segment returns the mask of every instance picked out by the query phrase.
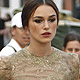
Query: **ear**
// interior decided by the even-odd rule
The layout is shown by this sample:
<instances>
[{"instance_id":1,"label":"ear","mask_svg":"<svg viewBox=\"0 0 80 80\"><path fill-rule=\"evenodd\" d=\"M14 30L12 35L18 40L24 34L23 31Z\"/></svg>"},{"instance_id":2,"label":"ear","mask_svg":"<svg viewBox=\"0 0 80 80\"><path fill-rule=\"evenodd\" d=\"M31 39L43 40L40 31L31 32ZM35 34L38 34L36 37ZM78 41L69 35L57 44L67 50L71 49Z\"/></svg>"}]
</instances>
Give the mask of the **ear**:
<instances>
[{"instance_id":1,"label":"ear","mask_svg":"<svg viewBox=\"0 0 80 80\"><path fill-rule=\"evenodd\" d=\"M62 50L65 51L65 48L63 46Z\"/></svg>"},{"instance_id":2,"label":"ear","mask_svg":"<svg viewBox=\"0 0 80 80\"><path fill-rule=\"evenodd\" d=\"M16 28L11 28L11 33L13 37L16 33L14 32L16 32Z\"/></svg>"}]
</instances>

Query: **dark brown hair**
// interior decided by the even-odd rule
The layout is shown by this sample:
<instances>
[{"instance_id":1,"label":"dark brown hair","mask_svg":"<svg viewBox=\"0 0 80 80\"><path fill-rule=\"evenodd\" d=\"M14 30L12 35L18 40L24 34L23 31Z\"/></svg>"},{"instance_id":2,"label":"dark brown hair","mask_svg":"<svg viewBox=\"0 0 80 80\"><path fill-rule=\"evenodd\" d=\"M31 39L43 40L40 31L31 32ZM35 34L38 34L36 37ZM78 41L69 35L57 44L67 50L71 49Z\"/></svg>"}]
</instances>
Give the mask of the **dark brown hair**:
<instances>
[{"instance_id":1,"label":"dark brown hair","mask_svg":"<svg viewBox=\"0 0 80 80\"><path fill-rule=\"evenodd\" d=\"M34 14L35 10L41 5L48 5L52 7L55 11L57 15L57 25L59 21L59 12L57 7L55 3L51 0L27 0L23 8L22 13L22 21L23 27L26 26L28 26L29 21L30 17Z\"/></svg>"},{"instance_id":2,"label":"dark brown hair","mask_svg":"<svg viewBox=\"0 0 80 80\"><path fill-rule=\"evenodd\" d=\"M63 47L66 48L68 42L71 41L76 41L80 42L80 35L77 33L70 33L64 38L64 42Z\"/></svg>"}]
</instances>

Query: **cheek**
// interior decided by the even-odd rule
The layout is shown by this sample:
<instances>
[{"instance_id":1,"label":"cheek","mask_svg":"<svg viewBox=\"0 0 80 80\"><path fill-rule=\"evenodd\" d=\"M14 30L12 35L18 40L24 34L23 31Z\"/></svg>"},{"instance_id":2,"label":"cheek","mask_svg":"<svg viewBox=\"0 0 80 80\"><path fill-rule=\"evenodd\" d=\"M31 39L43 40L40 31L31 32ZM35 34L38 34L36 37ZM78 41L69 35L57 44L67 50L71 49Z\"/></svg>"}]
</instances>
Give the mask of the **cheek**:
<instances>
[{"instance_id":1,"label":"cheek","mask_svg":"<svg viewBox=\"0 0 80 80\"><path fill-rule=\"evenodd\" d=\"M79 58L80 58L80 51L77 53Z\"/></svg>"},{"instance_id":2,"label":"cheek","mask_svg":"<svg viewBox=\"0 0 80 80\"><path fill-rule=\"evenodd\" d=\"M22 37L24 35L23 32L19 31L18 30L16 34L20 37Z\"/></svg>"},{"instance_id":3,"label":"cheek","mask_svg":"<svg viewBox=\"0 0 80 80\"><path fill-rule=\"evenodd\" d=\"M53 25L54 26L52 26L54 30L57 28L57 20L56 20Z\"/></svg>"},{"instance_id":4,"label":"cheek","mask_svg":"<svg viewBox=\"0 0 80 80\"><path fill-rule=\"evenodd\" d=\"M55 23L55 25L51 27L53 28L51 28L54 34L54 32L56 32L57 25Z\"/></svg>"},{"instance_id":5,"label":"cheek","mask_svg":"<svg viewBox=\"0 0 80 80\"><path fill-rule=\"evenodd\" d=\"M65 52L71 52L67 49L65 49Z\"/></svg>"},{"instance_id":6,"label":"cheek","mask_svg":"<svg viewBox=\"0 0 80 80\"><path fill-rule=\"evenodd\" d=\"M36 25L32 24L29 26L29 29L31 34L35 33L35 34L39 32L40 28L39 26L34 26Z\"/></svg>"},{"instance_id":7,"label":"cheek","mask_svg":"<svg viewBox=\"0 0 80 80\"><path fill-rule=\"evenodd\" d=\"M64 48L65 53L66 52L69 52L67 48L68 47Z\"/></svg>"},{"instance_id":8,"label":"cheek","mask_svg":"<svg viewBox=\"0 0 80 80\"><path fill-rule=\"evenodd\" d=\"M57 26L56 25L52 28L55 30L56 30Z\"/></svg>"},{"instance_id":9,"label":"cheek","mask_svg":"<svg viewBox=\"0 0 80 80\"><path fill-rule=\"evenodd\" d=\"M31 21L30 21L28 29L29 29L30 33L35 31L35 27Z\"/></svg>"},{"instance_id":10,"label":"cheek","mask_svg":"<svg viewBox=\"0 0 80 80\"><path fill-rule=\"evenodd\" d=\"M34 27L32 26L31 25L29 30L31 34L35 32L36 31Z\"/></svg>"}]
</instances>

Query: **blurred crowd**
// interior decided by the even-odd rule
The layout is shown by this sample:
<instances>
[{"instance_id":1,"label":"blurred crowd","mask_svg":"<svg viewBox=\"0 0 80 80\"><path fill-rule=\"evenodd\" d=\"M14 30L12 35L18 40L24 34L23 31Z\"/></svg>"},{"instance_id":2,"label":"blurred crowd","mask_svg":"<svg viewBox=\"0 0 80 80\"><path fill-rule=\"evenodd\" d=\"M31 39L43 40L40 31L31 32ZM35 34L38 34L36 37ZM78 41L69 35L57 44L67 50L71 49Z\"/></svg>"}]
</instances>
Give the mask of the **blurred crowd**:
<instances>
[{"instance_id":1,"label":"blurred crowd","mask_svg":"<svg viewBox=\"0 0 80 80\"><path fill-rule=\"evenodd\" d=\"M5 17L3 18L5 19L1 18L1 10L0 12L0 51L9 41L11 36L10 33L10 27L11 17L9 13L6 13Z\"/></svg>"},{"instance_id":2,"label":"blurred crowd","mask_svg":"<svg viewBox=\"0 0 80 80\"><path fill-rule=\"evenodd\" d=\"M3 47L4 47L8 44L12 37L11 30L11 23L12 15L11 17L10 13L6 13L3 19L1 16L1 14L2 14L0 9L0 51L1 51ZM16 9L13 11L13 15L14 15L18 12L19 12L21 11Z\"/></svg>"}]
</instances>

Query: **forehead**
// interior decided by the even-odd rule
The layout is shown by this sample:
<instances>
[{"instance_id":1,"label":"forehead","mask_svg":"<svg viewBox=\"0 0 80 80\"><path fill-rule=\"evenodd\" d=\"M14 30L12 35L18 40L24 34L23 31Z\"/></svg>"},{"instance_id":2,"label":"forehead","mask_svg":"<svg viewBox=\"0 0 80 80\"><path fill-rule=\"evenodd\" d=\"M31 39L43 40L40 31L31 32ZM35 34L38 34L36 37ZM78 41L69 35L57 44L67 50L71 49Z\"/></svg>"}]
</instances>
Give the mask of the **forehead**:
<instances>
[{"instance_id":1,"label":"forehead","mask_svg":"<svg viewBox=\"0 0 80 80\"><path fill-rule=\"evenodd\" d=\"M67 43L67 47L80 47L80 45L79 41L75 41L77 40L73 41L70 41Z\"/></svg>"},{"instance_id":2,"label":"forehead","mask_svg":"<svg viewBox=\"0 0 80 80\"><path fill-rule=\"evenodd\" d=\"M55 14L56 16L56 13L54 9L53 8L53 7L46 5L40 5L35 11L33 15L34 16L42 16L51 15Z\"/></svg>"}]
</instances>

